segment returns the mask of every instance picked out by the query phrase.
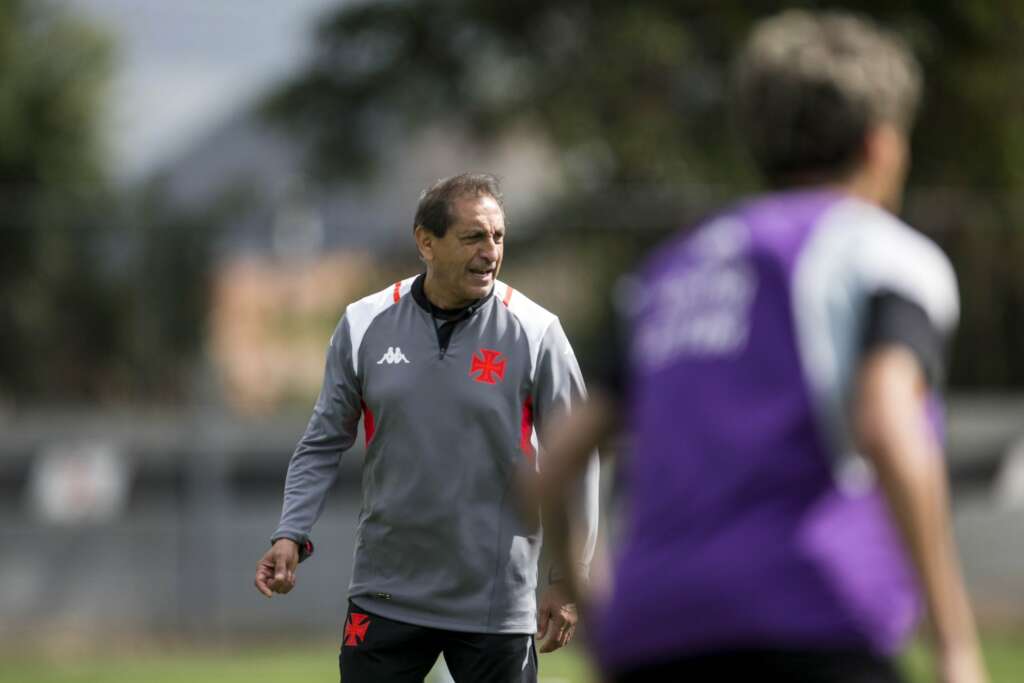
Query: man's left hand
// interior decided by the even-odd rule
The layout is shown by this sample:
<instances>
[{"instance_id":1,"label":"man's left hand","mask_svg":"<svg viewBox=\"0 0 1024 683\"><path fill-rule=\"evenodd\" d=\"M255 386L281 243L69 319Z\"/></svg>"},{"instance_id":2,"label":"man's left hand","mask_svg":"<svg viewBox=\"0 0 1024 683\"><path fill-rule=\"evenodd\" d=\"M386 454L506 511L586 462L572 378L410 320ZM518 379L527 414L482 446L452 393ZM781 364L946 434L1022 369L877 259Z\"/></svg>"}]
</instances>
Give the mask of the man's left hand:
<instances>
[{"instance_id":1,"label":"man's left hand","mask_svg":"<svg viewBox=\"0 0 1024 683\"><path fill-rule=\"evenodd\" d=\"M575 605L569 601L564 592L556 585L550 585L541 595L538 604L538 630L535 636L539 653L546 653L552 652L568 644L572 639L578 619L577 611Z\"/></svg>"}]
</instances>

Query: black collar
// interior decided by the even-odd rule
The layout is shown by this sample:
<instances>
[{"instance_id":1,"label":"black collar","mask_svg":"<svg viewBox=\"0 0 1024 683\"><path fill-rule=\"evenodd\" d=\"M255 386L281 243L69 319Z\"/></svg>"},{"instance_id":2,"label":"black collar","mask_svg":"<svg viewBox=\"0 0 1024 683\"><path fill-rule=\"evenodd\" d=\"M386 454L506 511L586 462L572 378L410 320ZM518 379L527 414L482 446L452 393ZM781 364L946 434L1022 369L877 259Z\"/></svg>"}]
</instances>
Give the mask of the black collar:
<instances>
[{"instance_id":1,"label":"black collar","mask_svg":"<svg viewBox=\"0 0 1024 683\"><path fill-rule=\"evenodd\" d=\"M457 321L472 315L493 295L493 287L490 293L464 307L456 309L444 309L434 305L426 296L424 289L425 274L420 274L414 280L411 287L411 292L414 299L421 308L433 316L446 322Z\"/></svg>"}]
</instances>

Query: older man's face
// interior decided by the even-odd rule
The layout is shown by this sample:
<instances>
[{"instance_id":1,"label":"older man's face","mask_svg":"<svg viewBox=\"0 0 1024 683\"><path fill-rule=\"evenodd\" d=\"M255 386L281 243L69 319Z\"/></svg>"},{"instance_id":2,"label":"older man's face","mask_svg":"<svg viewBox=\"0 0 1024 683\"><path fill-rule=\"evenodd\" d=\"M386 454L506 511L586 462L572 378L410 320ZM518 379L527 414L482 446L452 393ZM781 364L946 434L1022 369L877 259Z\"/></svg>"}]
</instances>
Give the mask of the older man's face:
<instances>
[{"instance_id":1,"label":"older man's face","mask_svg":"<svg viewBox=\"0 0 1024 683\"><path fill-rule=\"evenodd\" d=\"M453 222L443 238L430 235L418 235L422 255L427 263L426 293L434 305L447 309L463 307L488 294L492 289L502 263L505 228L503 212L497 201L489 195L461 197L454 202L452 214Z\"/></svg>"}]
</instances>

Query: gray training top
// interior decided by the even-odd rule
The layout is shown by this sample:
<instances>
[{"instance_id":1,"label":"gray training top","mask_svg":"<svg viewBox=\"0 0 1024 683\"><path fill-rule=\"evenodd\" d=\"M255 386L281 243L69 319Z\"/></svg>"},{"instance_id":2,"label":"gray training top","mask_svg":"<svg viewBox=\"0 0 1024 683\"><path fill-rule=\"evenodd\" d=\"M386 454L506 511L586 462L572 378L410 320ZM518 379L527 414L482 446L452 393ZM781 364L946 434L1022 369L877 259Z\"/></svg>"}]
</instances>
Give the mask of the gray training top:
<instances>
[{"instance_id":1,"label":"gray training top","mask_svg":"<svg viewBox=\"0 0 1024 683\"><path fill-rule=\"evenodd\" d=\"M556 316L499 280L490 295L471 306L450 331L445 347L436 320L417 283L417 298L409 294L416 278L409 278L348 306L332 337L327 354L324 383L311 418L288 466L281 521L272 538L305 539L320 515L342 453L354 443L361 415L368 445L362 468L362 496L349 597L359 607L387 618L428 627L483 633L533 633L536 629L535 594L541 531L524 523L514 492L518 470L538 467L536 432L584 397L585 389L575 357ZM595 458L580 487L580 518L586 541L579 571L585 572L593 552L597 526L598 469Z\"/></svg>"}]
</instances>

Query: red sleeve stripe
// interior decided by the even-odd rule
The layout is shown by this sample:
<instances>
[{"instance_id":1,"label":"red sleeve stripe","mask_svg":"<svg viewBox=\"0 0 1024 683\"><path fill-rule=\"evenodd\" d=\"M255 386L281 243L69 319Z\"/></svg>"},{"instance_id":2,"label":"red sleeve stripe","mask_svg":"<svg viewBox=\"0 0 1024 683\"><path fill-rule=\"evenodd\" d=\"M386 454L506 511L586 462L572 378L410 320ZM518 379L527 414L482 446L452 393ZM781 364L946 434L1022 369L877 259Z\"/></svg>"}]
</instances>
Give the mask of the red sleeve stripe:
<instances>
[{"instance_id":1,"label":"red sleeve stripe","mask_svg":"<svg viewBox=\"0 0 1024 683\"><path fill-rule=\"evenodd\" d=\"M534 428L533 417L532 398L528 396L523 405L521 424L521 437L520 446L522 451L530 462L534 462L535 453L532 442L533 426Z\"/></svg>"},{"instance_id":2,"label":"red sleeve stripe","mask_svg":"<svg viewBox=\"0 0 1024 683\"><path fill-rule=\"evenodd\" d=\"M393 299L395 303L399 302L401 295L400 291L402 282L399 281L395 283L394 288L393 295Z\"/></svg>"},{"instance_id":3,"label":"red sleeve stripe","mask_svg":"<svg viewBox=\"0 0 1024 683\"><path fill-rule=\"evenodd\" d=\"M502 302L507 308L514 292L513 288L509 286L503 299Z\"/></svg>"},{"instance_id":4,"label":"red sleeve stripe","mask_svg":"<svg viewBox=\"0 0 1024 683\"><path fill-rule=\"evenodd\" d=\"M361 405L363 413L364 424L365 442L366 446L369 446L374 437L375 427L374 417L372 412L364 402L361 402Z\"/></svg>"}]
</instances>

